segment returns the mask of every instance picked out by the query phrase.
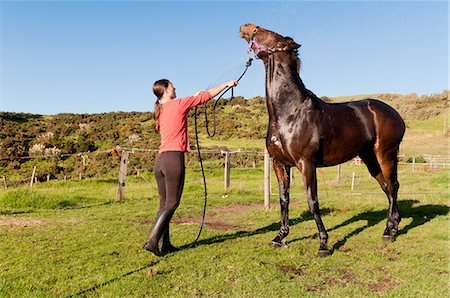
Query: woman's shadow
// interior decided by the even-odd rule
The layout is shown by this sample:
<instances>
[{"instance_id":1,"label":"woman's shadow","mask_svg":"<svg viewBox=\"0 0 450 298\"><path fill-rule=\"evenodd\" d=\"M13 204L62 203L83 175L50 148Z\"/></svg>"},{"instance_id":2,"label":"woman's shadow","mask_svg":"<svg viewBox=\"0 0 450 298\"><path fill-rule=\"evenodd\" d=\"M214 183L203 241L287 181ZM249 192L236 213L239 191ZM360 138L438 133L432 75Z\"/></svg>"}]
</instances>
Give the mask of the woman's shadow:
<instances>
[{"instance_id":1,"label":"woman's shadow","mask_svg":"<svg viewBox=\"0 0 450 298\"><path fill-rule=\"evenodd\" d=\"M400 229L397 233L396 237L406 234L411 230L428 222L438 216L448 215L450 209L447 205L423 205L415 207L413 206L420 201L414 200L406 200L402 201L398 201L399 208L403 219L408 218L412 218L412 222ZM378 210L376 211L370 211L361 213L327 230L332 231L359 221L366 221L367 224L354 230L345 236L332 247L332 252L343 246L350 237L354 236L371 227L383 221L387 220L387 210ZM280 226L279 221L253 231L240 231L230 234L220 235L198 241L195 245L207 245L226 241L265 233L279 230ZM290 227L306 221L313 219L309 211L304 211L299 217L290 220ZM313 235L307 236L287 241L287 244L317 236L317 232ZM325 209L325 214L329 213L333 210ZM188 248L189 244L180 248Z\"/></svg>"}]
</instances>

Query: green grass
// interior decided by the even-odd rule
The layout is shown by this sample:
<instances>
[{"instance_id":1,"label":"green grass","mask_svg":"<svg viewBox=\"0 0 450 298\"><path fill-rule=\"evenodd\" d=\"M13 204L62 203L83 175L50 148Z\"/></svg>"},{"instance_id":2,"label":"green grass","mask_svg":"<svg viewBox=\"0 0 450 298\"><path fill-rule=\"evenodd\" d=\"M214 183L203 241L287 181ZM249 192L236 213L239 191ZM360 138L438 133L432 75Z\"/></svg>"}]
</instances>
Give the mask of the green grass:
<instances>
[{"instance_id":1,"label":"green grass","mask_svg":"<svg viewBox=\"0 0 450 298\"><path fill-rule=\"evenodd\" d=\"M450 124L447 122L450 121L449 116L450 116L448 112L446 114L445 112L438 115L425 120L412 120L410 119L406 121L406 123L409 129L416 132L438 132L442 133L444 130L444 122L447 129L448 129Z\"/></svg>"},{"instance_id":2,"label":"green grass","mask_svg":"<svg viewBox=\"0 0 450 298\"><path fill-rule=\"evenodd\" d=\"M113 203L117 186L114 180L91 180L39 183L32 189L13 189L0 191L0 244L0 297L63 297L105 282L105 284L85 294L89 297L172 297L215 296L248 297L262 296L275 297L286 295L293 297L311 296L328 297L448 297L449 259L449 210L448 171L412 173L410 167L400 166L399 179L401 184L399 202L403 218L396 241L386 244L380 242L386 219L387 200L377 184L368 174L364 166L347 165L342 166L340 182L335 181L336 167L318 170L319 197L323 213L322 217L329 234L329 248L334 250L332 256L322 259L316 257L319 242L315 223L308 211L304 188L297 170L292 184L290 218L291 231L287 239L288 247L276 249L269 246L270 240L277 235L279 227L279 213L276 180L272 179L271 209L264 211L262 186L263 171L232 169L231 188L226 193L223 189L222 171L207 171L209 197L206 224L197 246L163 258L157 258L141 248L158 209L158 197L153 187L137 177L127 177L125 203ZM172 243L185 248L197 235L201 218L203 194L200 173L188 169L184 194L171 226ZM152 262L157 263L127 276L122 275ZM356 172L355 191L350 191L351 173ZM147 173L146 177L154 187L154 178Z\"/></svg>"},{"instance_id":3,"label":"green grass","mask_svg":"<svg viewBox=\"0 0 450 298\"><path fill-rule=\"evenodd\" d=\"M437 155L449 155L449 140L448 142L449 124L450 118L448 113L441 113L440 115L424 120L411 120L406 122L407 126L404 138L400 147L400 153L408 155L432 154ZM447 128L444 131L444 122Z\"/></svg>"},{"instance_id":4,"label":"green grass","mask_svg":"<svg viewBox=\"0 0 450 298\"><path fill-rule=\"evenodd\" d=\"M80 181L53 181L49 183L36 183L33 189L25 188L19 188L17 189L11 188L0 193L0 205L1 207L0 214L31 212L40 209L55 209L76 208L88 204L95 204L108 203L105 197L113 198L114 190L112 186L118 183L113 180L84 180Z\"/></svg>"},{"instance_id":5,"label":"green grass","mask_svg":"<svg viewBox=\"0 0 450 298\"><path fill-rule=\"evenodd\" d=\"M357 95L343 96L331 97L332 102L345 102L350 101L361 100L369 98L374 98L374 99L378 98L380 94L359 94L361 95Z\"/></svg>"}]
</instances>

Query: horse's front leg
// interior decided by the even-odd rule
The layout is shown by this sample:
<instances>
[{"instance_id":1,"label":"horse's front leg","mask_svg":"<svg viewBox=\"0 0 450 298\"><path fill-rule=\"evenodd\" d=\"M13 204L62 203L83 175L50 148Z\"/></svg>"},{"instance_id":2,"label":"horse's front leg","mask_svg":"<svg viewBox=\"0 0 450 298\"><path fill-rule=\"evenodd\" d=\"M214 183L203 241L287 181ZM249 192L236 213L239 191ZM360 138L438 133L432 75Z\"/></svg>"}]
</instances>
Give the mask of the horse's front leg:
<instances>
[{"instance_id":1,"label":"horse's front leg","mask_svg":"<svg viewBox=\"0 0 450 298\"><path fill-rule=\"evenodd\" d=\"M272 246L277 247L284 246L286 237L289 233L289 199L290 177L289 173L290 171L290 167L273 158L273 163L275 174L276 174L279 186L281 214L281 225L280 230L278 234L272 241Z\"/></svg>"},{"instance_id":2,"label":"horse's front leg","mask_svg":"<svg viewBox=\"0 0 450 298\"><path fill-rule=\"evenodd\" d=\"M310 210L316 222L319 231L320 243L318 254L319 257L324 257L330 255L330 252L327 247L328 234L327 233L321 218L320 213L318 198L317 187L317 183L316 168L314 164L306 162L302 164L302 176L305 186L307 192L308 204Z\"/></svg>"}]
</instances>

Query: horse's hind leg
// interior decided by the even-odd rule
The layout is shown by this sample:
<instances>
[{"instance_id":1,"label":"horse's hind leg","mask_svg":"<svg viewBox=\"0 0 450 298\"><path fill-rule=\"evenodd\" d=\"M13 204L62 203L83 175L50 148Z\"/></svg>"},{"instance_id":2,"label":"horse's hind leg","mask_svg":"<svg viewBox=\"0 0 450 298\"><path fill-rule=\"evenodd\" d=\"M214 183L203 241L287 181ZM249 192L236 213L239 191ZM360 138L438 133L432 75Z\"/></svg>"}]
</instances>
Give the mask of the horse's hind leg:
<instances>
[{"instance_id":1,"label":"horse's hind leg","mask_svg":"<svg viewBox=\"0 0 450 298\"><path fill-rule=\"evenodd\" d=\"M371 151L366 151L362 153L359 155L364 162L368 169L371 175L377 180L381 187L383 191L387 194L388 192L386 180L382 172L381 167L373 150Z\"/></svg>"},{"instance_id":2,"label":"horse's hind leg","mask_svg":"<svg viewBox=\"0 0 450 298\"><path fill-rule=\"evenodd\" d=\"M397 158L398 147L384 152L377 153L377 158L381 166L381 169L386 182L386 192L389 202L389 206L388 219L385 230L383 234L383 240L390 240L394 237L398 230L398 226L401 220L401 218L397 202L397 196L399 188L399 183L397 179L397 174L398 156Z\"/></svg>"},{"instance_id":3,"label":"horse's hind leg","mask_svg":"<svg viewBox=\"0 0 450 298\"><path fill-rule=\"evenodd\" d=\"M383 235L383 240L389 240L393 238L398 229L398 225L401 220L397 203L397 194L399 186L397 179L397 150L391 150L383 154L379 153L377 154L373 151L367 151L359 155L363 160L372 176L376 179L387 196L389 201L389 208L387 225Z\"/></svg>"},{"instance_id":4,"label":"horse's hind leg","mask_svg":"<svg viewBox=\"0 0 450 298\"><path fill-rule=\"evenodd\" d=\"M285 165L277 160L273 159L274 170L278 180L280 197L281 221L281 225L280 230L278 234L272 241L272 246L277 247L286 245L285 244L284 240L289 233L289 200L290 178L289 173L290 167Z\"/></svg>"}]
</instances>

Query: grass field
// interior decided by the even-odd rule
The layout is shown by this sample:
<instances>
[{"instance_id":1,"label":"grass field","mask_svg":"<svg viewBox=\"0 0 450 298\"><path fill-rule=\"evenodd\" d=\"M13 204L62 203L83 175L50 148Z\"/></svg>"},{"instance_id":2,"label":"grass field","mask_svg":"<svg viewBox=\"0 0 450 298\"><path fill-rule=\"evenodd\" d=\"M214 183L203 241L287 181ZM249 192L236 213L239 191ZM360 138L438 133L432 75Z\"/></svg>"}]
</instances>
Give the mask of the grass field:
<instances>
[{"instance_id":1,"label":"grass field","mask_svg":"<svg viewBox=\"0 0 450 298\"><path fill-rule=\"evenodd\" d=\"M232 169L232 186L228 192L223 191L222 171L208 171L207 176L209 198L205 227L196 247L187 248L197 234L201 220L203 192L200 173L188 169L186 184L181 204L171 222L172 242L176 245L187 249L159 259L142 249L158 207L154 178L147 174L151 185L136 177L128 177L125 203L115 203L116 179L90 180L39 183L31 190L22 188L0 190L0 297L64 297L95 287L82 295L90 297L182 297L190 296L275 297L285 296L360 297L449 297L449 210L448 171L420 171L413 174L410 167L401 166L399 176L400 184L399 205L403 217L398 236L394 242L383 244L381 238L386 221L387 199L364 167L347 164L342 168L340 181L336 181L336 168L319 169L319 195L324 222L329 234L329 246L333 253L330 257L320 259L316 257L319 243L316 225L309 213L300 176L296 175L292 185L290 217L291 231L287 239L287 247L275 249L269 246L270 240L277 235L279 227L279 212L276 181L272 181L273 194L269 211L263 209L263 169L245 170ZM351 172L356 172L355 191L350 190Z\"/></svg>"}]
</instances>

